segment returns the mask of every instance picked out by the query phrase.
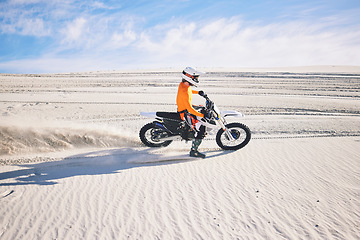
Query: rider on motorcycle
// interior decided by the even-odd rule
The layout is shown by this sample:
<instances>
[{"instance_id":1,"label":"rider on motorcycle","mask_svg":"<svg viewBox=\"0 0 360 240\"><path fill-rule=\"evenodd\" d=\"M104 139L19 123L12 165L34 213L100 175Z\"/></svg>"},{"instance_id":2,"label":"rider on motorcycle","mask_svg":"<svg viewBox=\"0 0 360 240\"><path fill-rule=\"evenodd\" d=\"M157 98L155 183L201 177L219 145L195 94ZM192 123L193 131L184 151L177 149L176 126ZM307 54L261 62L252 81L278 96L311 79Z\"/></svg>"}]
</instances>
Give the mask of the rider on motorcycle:
<instances>
[{"instance_id":1,"label":"rider on motorcycle","mask_svg":"<svg viewBox=\"0 0 360 240\"><path fill-rule=\"evenodd\" d=\"M199 79L200 72L190 67L186 67L182 73L182 81L179 85L176 102L177 102L177 110L180 115L181 119L187 122L195 131L195 137L192 143L192 146L190 152L190 156L194 157L198 157L205 158L206 155L198 151L198 148L202 141L205 136L205 126L201 124L201 122L196 119L196 115L202 118L208 118L207 113L204 114L199 112L194 109L191 103L192 99L192 94L198 94L204 97L205 93L202 91L196 91L191 89L191 85L196 87L199 82L198 77Z\"/></svg>"}]
</instances>

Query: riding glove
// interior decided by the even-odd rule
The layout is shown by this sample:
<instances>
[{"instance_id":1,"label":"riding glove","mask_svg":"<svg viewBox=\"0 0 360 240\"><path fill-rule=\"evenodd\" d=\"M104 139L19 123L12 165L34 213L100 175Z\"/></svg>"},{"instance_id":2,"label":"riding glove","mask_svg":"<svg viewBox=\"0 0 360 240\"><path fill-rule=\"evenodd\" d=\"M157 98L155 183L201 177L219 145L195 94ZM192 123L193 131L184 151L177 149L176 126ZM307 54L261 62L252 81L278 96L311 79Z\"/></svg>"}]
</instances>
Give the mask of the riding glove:
<instances>
[{"instance_id":1,"label":"riding glove","mask_svg":"<svg viewBox=\"0 0 360 240\"><path fill-rule=\"evenodd\" d=\"M204 91L200 90L199 92L198 90L198 94L201 96L206 97L207 95Z\"/></svg>"}]
</instances>

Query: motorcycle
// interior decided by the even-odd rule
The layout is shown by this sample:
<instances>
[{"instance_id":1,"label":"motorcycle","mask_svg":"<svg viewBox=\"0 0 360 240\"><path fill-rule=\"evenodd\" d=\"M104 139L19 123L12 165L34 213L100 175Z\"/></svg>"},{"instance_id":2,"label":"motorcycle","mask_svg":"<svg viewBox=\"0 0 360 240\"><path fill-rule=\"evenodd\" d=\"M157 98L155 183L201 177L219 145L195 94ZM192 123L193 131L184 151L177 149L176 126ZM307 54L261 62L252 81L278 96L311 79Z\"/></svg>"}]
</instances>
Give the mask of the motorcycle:
<instances>
[{"instance_id":1,"label":"motorcycle","mask_svg":"<svg viewBox=\"0 0 360 240\"><path fill-rule=\"evenodd\" d=\"M228 123L224 118L231 117L244 117L244 114L236 111L220 111L213 101L211 101L207 95L204 95L206 102L205 106L192 106L198 111L204 113L210 117L206 118L196 117L205 127L205 131L206 135L216 135L216 142L221 149L228 150L237 150L246 146L249 142L251 138L251 134L250 130L246 125L236 122ZM182 120L178 112L141 112L140 114L146 117L155 119L154 121L143 126L139 132L139 136L142 142L149 147L166 147L175 140L183 140L188 141L194 139L195 135L195 131L194 126L186 121Z\"/></svg>"}]
</instances>

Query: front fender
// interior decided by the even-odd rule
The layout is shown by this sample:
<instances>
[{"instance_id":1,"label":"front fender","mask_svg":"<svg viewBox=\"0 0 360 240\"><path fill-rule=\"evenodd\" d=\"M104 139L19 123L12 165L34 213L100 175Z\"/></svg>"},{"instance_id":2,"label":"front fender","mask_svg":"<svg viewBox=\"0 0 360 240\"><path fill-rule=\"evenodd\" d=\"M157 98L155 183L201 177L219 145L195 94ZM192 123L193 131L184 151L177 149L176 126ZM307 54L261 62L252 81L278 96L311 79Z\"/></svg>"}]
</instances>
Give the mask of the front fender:
<instances>
[{"instance_id":1,"label":"front fender","mask_svg":"<svg viewBox=\"0 0 360 240\"><path fill-rule=\"evenodd\" d=\"M246 116L244 114L237 111L229 110L226 111L221 111L220 113L222 117L234 117L238 118Z\"/></svg>"}]
</instances>

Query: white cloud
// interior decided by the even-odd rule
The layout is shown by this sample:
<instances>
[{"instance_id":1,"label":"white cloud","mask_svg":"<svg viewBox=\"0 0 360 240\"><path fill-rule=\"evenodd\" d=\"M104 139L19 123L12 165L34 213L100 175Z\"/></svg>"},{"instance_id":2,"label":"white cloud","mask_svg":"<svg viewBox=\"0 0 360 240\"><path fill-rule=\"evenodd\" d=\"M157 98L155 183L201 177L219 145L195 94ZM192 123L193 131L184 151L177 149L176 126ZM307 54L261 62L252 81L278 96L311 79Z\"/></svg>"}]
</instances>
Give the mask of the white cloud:
<instances>
[{"instance_id":1,"label":"white cloud","mask_svg":"<svg viewBox=\"0 0 360 240\"><path fill-rule=\"evenodd\" d=\"M143 35L139 47L149 54L153 61L168 63L173 62L198 61L197 65L210 66L237 66L256 67L306 65L341 64L360 65L360 41L354 39L360 39L360 31L355 28L341 29L333 28L325 23L320 23L297 21L286 23L280 23L264 25L252 25L235 18L231 19L223 18L204 24L194 23L181 24L169 28L161 38L153 38L150 31Z\"/></svg>"},{"instance_id":2,"label":"white cloud","mask_svg":"<svg viewBox=\"0 0 360 240\"><path fill-rule=\"evenodd\" d=\"M124 32L120 33L115 32L112 36L107 46L108 49L117 49L128 46L129 45L134 42L137 38L137 36L135 32L131 30L125 30Z\"/></svg>"},{"instance_id":3,"label":"white cloud","mask_svg":"<svg viewBox=\"0 0 360 240\"><path fill-rule=\"evenodd\" d=\"M50 0L52 1L44 0L10 0L6 1L0 2L0 33L5 34L10 34L31 36L40 37L47 36L55 38L58 38L59 29L62 29L64 23L75 19L83 14L81 8L82 4L76 3L76 0Z\"/></svg>"},{"instance_id":4,"label":"white cloud","mask_svg":"<svg viewBox=\"0 0 360 240\"><path fill-rule=\"evenodd\" d=\"M85 18L81 17L80 17L68 23L66 27L62 31L62 32L64 36L64 40L62 40L66 43L72 43L79 40L82 36L85 30L86 25L87 21Z\"/></svg>"},{"instance_id":5,"label":"white cloud","mask_svg":"<svg viewBox=\"0 0 360 240\"><path fill-rule=\"evenodd\" d=\"M91 6L96 9L106 9L110 10L115 9L118 7L106 5L104 2L95 1L89 4L91 5Z\"/></svg>"},{"instance_id":6,"label":"white cloud","mask_svg":"<svg viewBox=\"0 0 360 240\"><path fill-rule=\"evenodd\" d=\"M47 48L46 54L33 59L20 60L0 63L0 69L11 68L18 72L54 72L115 69L143 67L166 67L190 65L216 67L258 67L337 64L346 65L360 65L360 27L347 23L354 22L351 18L358 15L353 13L346 16L339 14L315 20L269 23L254 22L246 21L239 17L223 18L206 21L186 21L174 17L166 23L150 24L144 17L124 14L120 11L111 11L104 13L100 9L110 9L100 1L95 1L80 11L72 4L73 0L57 0L53 1L37 0L12 0L12 4L42 3L34 8L18 9L14 8L10 11L0 10L4 20L0 26L0 32L41 37L46 36L53 38L52 49ZM94 9L100 10L93 13Z\"/></svg>"},{"instance_id":7,"label":"white cloud","mask_svg":"<svg viewBox=\"0 0 360 240\"><path fill-rule=\"evenodd\" d=\"M325 23L301 22L281 23L262 25L253 25L235 18L229 19L220 19L204 23L190 22L156 27L140 31L130 24L126 24L112 29L107 28L105 22L94 24L94 19L79 18L68 24L65 39L82 44L71 43L79 49L65 56L56 51L40 58L23 60L0 64L0 69L7 67L9 69L21 66L20 72L58 72L125 69L163 67L178 67L188 65L208 67L264 67L318 65L360 65L360 31L356 28L332 28ZM156 32L161 28L162 32ZM93 29L88 27L93 25Z\"/></svg>"},{"instance_id":8,"label":"white cloud","mask_svg":"<svg viewBox=\"0 0 360 240\"><path fill-rule=\"evenodd\" d=\"M34 18L32 19L19 19L18 22L18 28L21 29L21 34L24 35L28 35L41 37L44 36L48 36L51 34L51 30L50 29L46 29L44 22L41 18Z\"/></svg>"},{"instance_id":9,"label":"white cloud","mask_svg":"<svg viewBox=\"0 0 360 240\"><path fill-rule=\"evenodd\" d=\"M113 52L119 49L121 49L133 44L137 40L139 32L134 28L133 19L128 19L120 16L109 16L100 18L97 16L81 16L67 23L60 31L58 48L53 50L56 52L60 52L64 50L73 50L85 52L90 51L96 54L105 51Z\"/></svg>"},{"instance_id":10,"label":"white cloud","mask_svg":"<svg viewBox=\"0 0 360 240\"><path fill-rule=\"evenodd\" d=\"M29 9L13 8L9 8L5 5L3 3L0 7L0 32L8 34L17 34L21 35L41 37L45 36L49 36L52 32L50 27L47 26L42 16L35 16L38 9L33 8Z\"/></svg>"}]
</instances>

